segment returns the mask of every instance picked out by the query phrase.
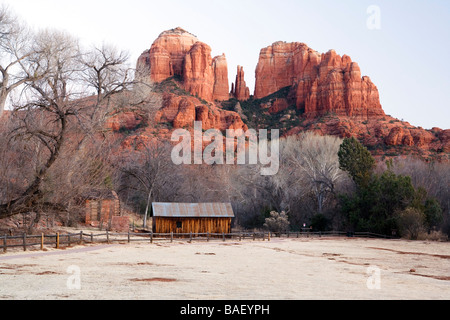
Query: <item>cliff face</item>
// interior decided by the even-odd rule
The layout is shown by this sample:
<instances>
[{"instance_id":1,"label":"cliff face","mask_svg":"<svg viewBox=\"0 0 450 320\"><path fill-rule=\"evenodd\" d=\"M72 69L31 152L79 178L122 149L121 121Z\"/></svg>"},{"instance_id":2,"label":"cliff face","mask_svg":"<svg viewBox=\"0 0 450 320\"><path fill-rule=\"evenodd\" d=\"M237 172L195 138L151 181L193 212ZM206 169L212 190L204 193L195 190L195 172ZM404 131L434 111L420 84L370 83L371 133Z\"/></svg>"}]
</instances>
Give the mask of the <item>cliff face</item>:
<instances>
[{"instance_id":1,"label":"cliff face","mask_svg":"<svg viewBox=\"0 0 450 320\"><path fill-rule=\"evenodd\" d=\"M185 90L196 96L207 101L224 100L229 100L228 68L225 54L214 58L211 57L211 48L206 44L198 40L197 37L180 28L176 28L162 33L154 42L149 50L144 52L139 58L137 64L137 69L142 72L149 71L149 76L152 81L157 82L161 82L171 77L176 77L181 79Z\"/></svg>"},{"instance_id":2,"label":"cliff face","mask_svg":"<svg viewBox=\"0 0 450 320\"><path fill-rule=\"evenodd\" d=\"M318 53L302 43L293 43L277 42L261 50L258 64L256 70L255 98L260 99L286 87L291 87L290 95L295 101L297 108L304 109L306 117L312 118L321 116L331 112L341 116L360 117L365 118L383 116L385 115L380 103L378 90L368 77L361 77L361 72L357 63L353 62L349 56L345 55L341 57L333 50L323 54Z\"/></svg>"},{"instance_id":3,"label":"cliff face","mask_svg":"<svg viewBox=\"0 0 450 320\"><path fill-rule=\"evenodd\" d=\"M181 76L183 72L183 67L184 59L186 55L192 47L198 40L195 36L185 31L180 28L176 28L162 33L160 35L153 43L150 49L144 52L139 58L137 64L137 70L150 70L150 76L152 81L159 82L176 75Z\"/></svg>"},{"instance_id":4,"label":"cliff face","mask_svg":"<svg viewBox=\"0 0 450 320\"><path fill-rule=\"evenodd\" d=\"M214 95L212 99L220 101L229 100L229 92L228 71L228 67L226 58L224 53L223 55L212 58L212 71L214 75L214 82L213 91Z\"/></svg>"}]
</instances>

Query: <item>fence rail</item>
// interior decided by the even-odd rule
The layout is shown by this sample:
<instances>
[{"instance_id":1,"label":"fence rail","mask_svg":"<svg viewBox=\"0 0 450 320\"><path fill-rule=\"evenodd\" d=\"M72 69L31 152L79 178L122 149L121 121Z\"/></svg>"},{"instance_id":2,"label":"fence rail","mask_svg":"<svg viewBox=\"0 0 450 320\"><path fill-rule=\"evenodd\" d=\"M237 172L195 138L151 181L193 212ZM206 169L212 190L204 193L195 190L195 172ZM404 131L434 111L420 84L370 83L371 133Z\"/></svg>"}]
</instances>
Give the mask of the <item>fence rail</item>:
<instances>
[{"instance_id":1,"label":"fence rail","mask_svg":"<svg viewBox=\"0 0 450 320\"><path fill-rule=\"evenodd\" d=\"M338 231L316 232L307 231L276 233L270 232L260 232L242 231L230 233L136 233L132 232L124 233L112 233L108 231L104 233L85 233L81 231L78 233L74 233L47 235L43 233L40 235L29 235L25 234L18 236L11 236L5 235L0 237L0 248L6 253L8 248L22 247L25 252L28 247L35 247L40 246L40 250L44 250L44 246L51 246L58 249L61 245L65 245L69 246L78 244L111 243L115 242L124 243L129 243L134 241L147 242L152 243L158 241L172 242L176 239L190 242L194 241L219 241L236 240L240 241L248 239L255 241L270 241L273 237L282 238L327 237L353 237L376 238L393 238L388 236L367 232L357 232L351 233Z\"/></svg>"}]
</instances>

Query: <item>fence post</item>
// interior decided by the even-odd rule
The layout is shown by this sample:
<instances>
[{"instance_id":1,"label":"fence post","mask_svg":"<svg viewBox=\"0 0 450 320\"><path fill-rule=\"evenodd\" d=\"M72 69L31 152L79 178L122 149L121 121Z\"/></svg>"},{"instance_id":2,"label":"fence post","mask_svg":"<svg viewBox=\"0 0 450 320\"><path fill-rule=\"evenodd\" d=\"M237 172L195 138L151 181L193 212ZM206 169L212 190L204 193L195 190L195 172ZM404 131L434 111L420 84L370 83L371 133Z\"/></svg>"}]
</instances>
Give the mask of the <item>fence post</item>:
<instances>
[{"instance_id":1,"label":"fence post","mask_svg":"<svg viewBox=\"0 0 450 320\"><path fill-rule=\"evenodd\" d=\"M223 236L223 240L225 243L225 233L223 231L222 236Z\"/></svg>"},{"instance_id":2,"label":"fence post","mask_svg":"<svg viewBox=\"0 0 450 320\"><path fill-rule=\"evenodd\" d=\"M256 234L254 231L253 233L253 240L254 242L256 238Z\"/></svg>"},{"instance_id":3,"label":"fence post","mask_svg":"<svg viewBox=\"0 0 450 320\"><path fill-rule=\"evenodd\" d=\"M109 245L109 232L110 231L106 230L107 242Z\"/></svg>"},{"instance_id":4,"label":"fence post","mask_svg":"<svg viewBox=\"0 0 450 320\"><path fill-rule=\"evenodd\" d=\"M272 240L271 239L271 233L269 230L268 235L268 241Z\"/></svg>"},{"instance_id":5,"label":"fence post","mask_svg":"<svg viewBox=\"0 0 450 320\"><path fill-rule=\"evenodd\" d=\"M43 248L44 246L44 233L41 233L41 243L40 247L41 251L45 248Z\"/></svg>"},{"instance_id":6,"label":"fence post","mask_svg":"<svg viewBox=\"0 0 450 320\"><path fill-rule=\"evenodd\" d=\"M130 230L128 230L128 233L127 238L129 244L130 242Z\"/></svg>"},{"instance_id":7,"label":"fence post","mask_svg":"<svg viewBox=\"0 0 450 320\"><path fill-rule=\"evenodd\" d=\"M59 249L59 240L60 242L59 236L59 232L57 232L56 235L56 249Z\"/></svg>"},{"instance_id":8,"label":"fence post","mask_svg":"<svg viewBox=\"0 0 450 320\"><path fill-rule=\"evenodd\" d=\"M241 241L241 231L239 231L239 241Z\"/></svg>"},{"instance_id":9,"label":"fence post","mask_svg":"<svg viewBox=\"0 0 450 320\"><path fill-rule=\"evenodd\" d=\"M91 245L94 241L93 240L93 233L92 231L90 236L91 240Z\"/></svg>"},{"instance_id":10,"label":"fence post","mask_svg":"<svg viewBox=\"0 0 450 320\"><path fill-rule=\"evenodd\" d=\"M23 248L25 252L26 250L26 233L23 233Z\"/></svg>"},{"instance_id":11,"label":"fence post","mask_svg":"<svg viewBox=\"0 0 450 320\"><path fill-rule=\"evenodd\" d=\"M150 234L150 243L153 243L153 230Z\"/></svg>"},{"instance_id":12,"label":"fence post","mask_svg":"<svg viewBox=\"0 0 450 320\"><path fill-rule=\"evenodd\" d=\"M191 244L192 240L192 232L190 232L190 241L189 241Z\"/></svg>"},{"instance_id":13,"label":"fence post","mask_svg":"<svg viewBox=\"0 0 450 320\"><path fill-rule=\"evenodd\" d=\"M71 246L70 233L68 233L68 246L70 247Z\"/></svg>"},{"instance_id":14,"label":"fence post","mask_svg":"<svg viewBox=\"0 0 450 320\"><path fill-rule=\"evenodd\" d=\"M210 235L208 230L207 235L207 242L209 242Z\"/></svg>"},{"instance_id":15,"label":"fence post","mask_svg":"<svg viewBox=\"0 0 450 320\"><path fill-rule=\"evenodd\" d=\"M6 254L7 250L7 234L5 234L3 240L4 248L3 246L3 250Z\"/></svg>"},{"instance_id":16,"label":"fence post","mask_svg":"<svg viewBox=\"0 0 450 320\"><path fill-rule=\"evenodd\" d=\"M171 233L171 239L170 237L171 240L171 244L173 241L173 230Z\"/></svg>"}]
</instances>

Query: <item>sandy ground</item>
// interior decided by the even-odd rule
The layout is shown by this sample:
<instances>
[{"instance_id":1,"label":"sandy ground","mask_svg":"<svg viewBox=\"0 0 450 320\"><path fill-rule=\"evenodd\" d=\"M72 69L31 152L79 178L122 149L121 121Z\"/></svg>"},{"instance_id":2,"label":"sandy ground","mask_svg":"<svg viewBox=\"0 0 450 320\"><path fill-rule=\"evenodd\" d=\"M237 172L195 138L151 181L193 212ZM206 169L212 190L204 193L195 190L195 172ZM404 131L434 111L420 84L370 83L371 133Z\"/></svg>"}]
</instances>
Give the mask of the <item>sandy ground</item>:
<instances>
[{"instance_id":1,"label":"sandy ground","mask_svg":"<svg viewBox=\"0 0 450 320\"><path fill-rule=\"evenodd\" d=\"M52 249L47 251L10 252L0 255L0 299L117 299L176 300L180 299L197 300L285 300L334 299L344 300L373 299L379 300L404 299L412 300L419 299L445 300L450 299L450 243L394 240L357 239L351 238L279 239L274 238L270 241L212 242L137 243L89 246L78 246L61 250Z\"/></svg>"}]
</instances>

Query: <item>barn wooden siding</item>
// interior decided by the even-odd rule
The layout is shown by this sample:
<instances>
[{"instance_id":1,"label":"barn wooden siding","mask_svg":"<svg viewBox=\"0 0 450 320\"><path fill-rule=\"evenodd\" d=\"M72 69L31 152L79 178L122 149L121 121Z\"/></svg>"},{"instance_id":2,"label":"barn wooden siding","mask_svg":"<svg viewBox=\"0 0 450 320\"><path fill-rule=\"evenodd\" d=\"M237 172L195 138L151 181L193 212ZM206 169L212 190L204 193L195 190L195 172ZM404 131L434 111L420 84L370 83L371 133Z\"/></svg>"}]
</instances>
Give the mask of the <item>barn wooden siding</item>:
<instances>
[{"instance_id":1,"label":"barn wooden siding","mask_svg":"<svg viewBox=\"0 0 450 320\"><path fill-rule=\"evenodd\" d=\"M153 219L153 232L158 233L231 233L231 225L234 214L230 203L152 203Z\"/></svg>"},{"instance_id":2,"label":"barn wooden siding","mask_svg":"<svg viewBox=\"0 0 450 320\"><path fill-rule=\"evenodd\" d=\"M203 217L201 218L193 217L187 218L175 217L171 218L165 217L153 217L153 232L158 233L191 233L231 233L231 218L207 218ZM178 228L177 225L181 224L181 228Z\"/></svg>"}]
</instances>

